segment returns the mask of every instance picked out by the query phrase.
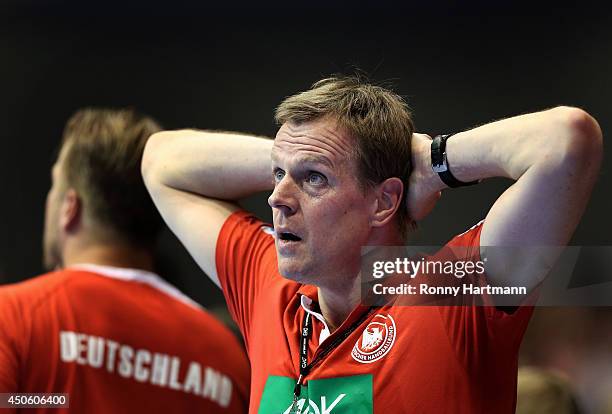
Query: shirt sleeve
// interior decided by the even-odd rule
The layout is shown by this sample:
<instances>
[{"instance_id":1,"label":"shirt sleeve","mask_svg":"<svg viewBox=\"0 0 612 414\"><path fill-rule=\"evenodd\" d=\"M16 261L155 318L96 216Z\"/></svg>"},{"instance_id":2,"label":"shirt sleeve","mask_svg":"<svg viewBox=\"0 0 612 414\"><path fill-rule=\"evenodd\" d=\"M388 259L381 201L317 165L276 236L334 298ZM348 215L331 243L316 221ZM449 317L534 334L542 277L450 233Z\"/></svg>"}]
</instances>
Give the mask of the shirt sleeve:
<instances>
[{"instance_id":1,"label":"shirt sleeve","mask_svg":"<svg viewBox=\"0 0 612 414\"><path fill-rule=\"evenodd\" d=\"M216 263L218 276L228 307L229 311L242 333L248 346L252 314L258 297L267 284L279 278L277 260L272 227L245 211L239 211L232 214L225 222L219 235L216 248Z\"/></svg>"},{"instance_id":2,"label":"shirt sleeve","mask_svg":"<svg viewBox=\"0 0 612 414\"><path fill-rule=\"evenodd\" d=\"M19 322L21 319L18 314L18 310L15 304L14 298L7 286L0 288L0 393L11 393L18 392L19 388L19 377L20 345L17 338L24 338L20 333Z\"/></svg>"},{"instance_id":3,"label":"shirt sleeve","mask_svg":"<svg viewBox=\"0 0 612 414\"><path fill-rule=\"evenodd\" d=\"M523 305L509 311L503 310L495 306L491 297L485 294L477 299L478 303L472 302L462 303L457 306L450 305L440 307L443 323L446 325L450 340L460 360L469 368L480 369L484 361L497 361L505 357L505 362L512 363L516 358L523 337L533 312L534 298L538 296L535 290L523 301ZM480 235L485 221L481 221L465 232L452 239L446 246L454 250L456 260L481 261L480 250ZM481 286L486 280L486 274L478 276L478 281L471 282Z\"/></svg>"}]
</instances>

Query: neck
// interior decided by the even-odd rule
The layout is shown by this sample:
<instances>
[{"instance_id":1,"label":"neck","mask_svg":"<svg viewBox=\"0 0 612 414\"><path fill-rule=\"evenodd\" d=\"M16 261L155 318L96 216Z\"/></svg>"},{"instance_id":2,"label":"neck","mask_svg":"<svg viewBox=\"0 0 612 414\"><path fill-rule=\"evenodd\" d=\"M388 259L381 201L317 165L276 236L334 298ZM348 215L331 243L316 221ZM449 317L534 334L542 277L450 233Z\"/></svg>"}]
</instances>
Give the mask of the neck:
<instances>
[{"instance_id":1,"label":"neck","mask_svg":"<svg viewBox=\"0 0 612 414\"><path fill-rule=\"evenodd\" d=\"M348 282L341 283L324 286L318 285L318 299L321 312L331 332L335 331L347 318L360 302L361 298L361 275L358 268L355 272L350 272L344 275L352 274L356 276L347 278L339 277L340 272L336 272L337 280L348 280ZM365 246L403 246L405 243L394 222L383 228L372 232Z\"/></svg>"},{"instance_id":2,"label":"neck","mask_svg":"<svg viewBox=\"0 0 612 414\"><path fill-rule=\"evenodd\" d=\"M335 331L344 321L355 308L358 304L360 300L360 278L358 275L351 283L339 286L331 287L318 287L318 299L321 312L331 332Z\"/></svg>"},{"instance_id":3,"label":"neck","mask_svg":"<svg viewBox=\"0 0 612 414\"><path fill-rule=\"evenodd\" d=\"M63 263L64 267L85 263L118 267L140 269L149 271L153 271L153 256L147 249L125 245L119 245L91 244L93 245L80 246L77 248L72 248L67 245L63 255Z\"/></svg>"}]
</instances>

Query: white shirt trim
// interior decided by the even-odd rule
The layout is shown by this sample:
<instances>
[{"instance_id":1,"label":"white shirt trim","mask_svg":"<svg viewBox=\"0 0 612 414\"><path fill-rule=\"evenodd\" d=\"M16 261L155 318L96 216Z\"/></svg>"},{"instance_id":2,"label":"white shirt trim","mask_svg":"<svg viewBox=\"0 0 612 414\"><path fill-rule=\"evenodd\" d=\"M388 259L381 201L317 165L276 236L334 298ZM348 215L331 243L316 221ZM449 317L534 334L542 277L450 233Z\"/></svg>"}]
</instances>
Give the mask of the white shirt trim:
<instances>
[{"instance_id":1,"label":"white shirt trim","mask_svg":"<svg viewBox=\"0 0 612 414\"><path fill-rule=\"evenodd\" d=\"M468 229L456 236L454 237L459 237L463 235L477 227L483 224L485 219L483 219L481 220Z\"/></svg>"},{"instance_id":2,"label":"white shirt trim","mask_svg":"<svg viewBox=\"0 0 612 414\"><path fill-rule=\"evenodd\" d=\"M324 329L320 332L319 336L319 340L318 344L321 345L330 335L330 331L328 326L324 318L321 314L310 309L310 307L313 301L307 295L301 295L301 305L304 310L309 314L317 319L324 325Z\"/></svg>"},{"instance_id":3,"label":"white shirt trim","mask_svg":"<svg viewBox=\"0 0 612 414\"><path fill-rule=\"evenodd\" d=\"M78 264L68 267L69 270L74 269L92 272L102 276L130 282L142 283L148 285L165 294L183 303L193 307L199 310L203 309L201 305L189 298L178 289L170 284L154 273L140 269L124 268L102 265L85 263Z\"/></svg>"}]
</instances>

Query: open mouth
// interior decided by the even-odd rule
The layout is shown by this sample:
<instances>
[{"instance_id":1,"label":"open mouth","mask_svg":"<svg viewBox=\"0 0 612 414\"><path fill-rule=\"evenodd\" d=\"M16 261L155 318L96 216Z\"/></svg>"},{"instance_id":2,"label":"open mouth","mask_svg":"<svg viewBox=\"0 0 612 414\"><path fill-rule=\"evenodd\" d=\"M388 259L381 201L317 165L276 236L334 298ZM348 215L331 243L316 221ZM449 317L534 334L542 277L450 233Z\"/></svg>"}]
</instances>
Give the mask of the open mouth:
<instances>
[{"instance_id":1,"label":"open mouth","mask_svg":"<svg viewBox=\"0 0 612 414\"><path fill-rule=\"evenodd\" d=\"M302 240L301 238L294 234L289 232L282 232L278 234L278 238L281 240L285 241L289 241L298 242Z\"/></svg>"}]
</instances>

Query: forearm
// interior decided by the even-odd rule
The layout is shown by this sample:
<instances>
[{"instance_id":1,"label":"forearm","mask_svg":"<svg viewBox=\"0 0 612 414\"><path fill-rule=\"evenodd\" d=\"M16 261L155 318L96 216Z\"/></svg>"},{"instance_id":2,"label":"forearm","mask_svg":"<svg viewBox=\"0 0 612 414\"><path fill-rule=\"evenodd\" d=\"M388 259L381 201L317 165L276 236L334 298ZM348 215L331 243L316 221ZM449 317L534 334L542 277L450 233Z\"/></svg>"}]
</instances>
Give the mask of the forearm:
<instances>
[{"instance_id":1,"label":"forearm","mask_svg":"<svg viewBox=\"0 0 612 414\"><path fill-rule=\"evenodd\" d=\"M544 170L572 168L576 164L584 163L592 153L591 149L600 144L593 138L601 135L597 123L585 112L575 108L560 107L545 111L518 116L487 124L471 130L459 133L448 139L446 148L449 167L452 173L458 180L466 182L493 177L506 177L517 181L529 169L537 165L545 165ZM433 173L430 178L435 181L440 190L446 187Z\"/></svg>"},{"instance_id":2,"label":"forearm","mask_svg":"<svg viewBox=\"0 0 612 414\"><path fill-rule=\"evenodd\" d=\"M487 249L493 246L562 246L568 243L585 209L598 174L602 156L602 134L597 122L585 112L577 108L560 107L551 110L519 116L491 123L450 137L446 143L447 163L451 172L458 180L466 182L492 177L506 177L516 181L495 202L488 212L480 237L481 254L488 259L486 269L489 281L496 285L532 287L539 283L556 261L559 250L546 250L536 254L531 251L526 256L520 251L504 250L502 255L499 250ZM429 152L425 153L429 143L421 139L419 171L424 171L422 180L432 194L447 187L430 168L424 169Z\"/></svg>"},{"instance_id":3,"label":"forearm","mask_svg":"<svg viewBox=\"0 0 612 414\"><path fill-rule=\"evenodd\" d=\"M163 186L200 195L209 198L232 201L245 197L260 191L273 189L270 155L273 140L235 133L188 130L177 131L165 131L155 134L148 140L143 157L142 170L147 187Z\"/></svg>"}]
</instances>

